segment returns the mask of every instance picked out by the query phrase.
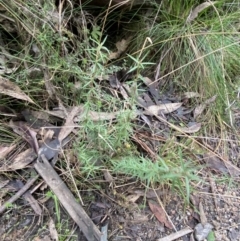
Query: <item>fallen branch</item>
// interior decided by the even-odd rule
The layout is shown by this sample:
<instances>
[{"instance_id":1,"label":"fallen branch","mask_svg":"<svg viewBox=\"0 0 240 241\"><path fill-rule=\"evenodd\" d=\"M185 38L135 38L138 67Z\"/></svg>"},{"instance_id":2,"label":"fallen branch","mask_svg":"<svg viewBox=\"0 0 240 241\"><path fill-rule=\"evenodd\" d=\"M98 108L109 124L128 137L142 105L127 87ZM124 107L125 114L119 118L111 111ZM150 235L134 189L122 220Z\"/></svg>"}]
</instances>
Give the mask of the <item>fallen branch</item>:
<instances>
[{"instance_id":1,"label":"fallen branch","mask_svg":"<svg viewBox=\"0 0 240 241\"><path fill-rule=\"evenodd\" d=\"M42 161L37 161L34 165L34 167L39 174L45 181L49 186L55 194L65 209L76 223L84 234L88 241L100 241L102 235L101 233L82 207L75 199L75 198L66 185L61 179L58 175L54 169L43 154L41 157Z\"/></svg>"}]
</instances>

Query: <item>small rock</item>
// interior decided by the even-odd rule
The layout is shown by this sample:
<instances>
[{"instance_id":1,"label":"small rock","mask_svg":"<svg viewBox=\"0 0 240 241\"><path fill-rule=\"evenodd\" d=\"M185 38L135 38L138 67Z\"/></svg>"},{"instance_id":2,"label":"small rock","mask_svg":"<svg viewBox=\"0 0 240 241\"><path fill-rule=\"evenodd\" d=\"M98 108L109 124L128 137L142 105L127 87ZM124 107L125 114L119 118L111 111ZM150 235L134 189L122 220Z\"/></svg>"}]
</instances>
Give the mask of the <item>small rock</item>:
<instances>
[{"instance_id":1,"label":"small rock","mask_svg":"<svg viewBox=\"0 0 240 241\"><path fill-rule=\"evenodd\" d=\"M211 224L207 223L204 226L200 223L196 225L195 230L195 237L197 240L198 241L203 241L206 237L207 239L208 234L209 234L213 227Z\"/></svg>"}]
</instances>

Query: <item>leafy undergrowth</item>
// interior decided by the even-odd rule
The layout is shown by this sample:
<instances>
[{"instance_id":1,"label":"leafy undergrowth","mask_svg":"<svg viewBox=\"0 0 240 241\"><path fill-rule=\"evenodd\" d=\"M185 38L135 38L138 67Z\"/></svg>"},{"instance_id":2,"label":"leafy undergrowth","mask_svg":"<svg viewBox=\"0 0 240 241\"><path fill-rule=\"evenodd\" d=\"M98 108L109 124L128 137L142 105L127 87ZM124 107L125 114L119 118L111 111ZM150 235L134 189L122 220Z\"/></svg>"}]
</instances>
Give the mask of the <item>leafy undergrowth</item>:
<instances>
[{"instance_id":1,"label":"leafy undergrowth","mask_svg":"<svg viewBox=\"0 0 240 241\"><path fill-rule=\"evenodd\" d=\"M239 5L231 1L206 2L186 1L182 4L163 0L160 4L154 1L148 2L142 5L127 6L115 9L91 7L69 2L37 2L29 0L1 2L0 37L1 56L0 87L0 130L1 166L2 176L8 180L29 178L33 170L32 164L44 144L53 143L50 149L58 149L53 154L45 153L49 160L60 152L56 168L81 202L81 196L78 191L87 188L103 193L106 185L97 185L98 181L109 183L113 186L121 179L124 186L132 182L147 189L175 190L188 205L191 193L206 182L206 177L216 173L221 177L227 175L235 184L239 175L239 146L240 106L239 95L240 75L238 66L240 61L239 16ZM61 146L57 148L54 140L60 140ZM55 198L55 210L60 209ZM57 213L57 222L61 228L60 219Z\"/></svg>"}]
</instances>

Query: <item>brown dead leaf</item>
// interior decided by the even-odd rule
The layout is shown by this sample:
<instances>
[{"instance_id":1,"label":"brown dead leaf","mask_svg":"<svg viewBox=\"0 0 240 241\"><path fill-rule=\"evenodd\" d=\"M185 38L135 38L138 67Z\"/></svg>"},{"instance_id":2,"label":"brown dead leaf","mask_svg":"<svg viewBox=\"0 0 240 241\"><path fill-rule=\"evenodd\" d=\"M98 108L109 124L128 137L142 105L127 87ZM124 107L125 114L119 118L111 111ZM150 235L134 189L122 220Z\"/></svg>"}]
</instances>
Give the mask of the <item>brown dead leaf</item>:
<instances>
[{"instance_id":1,"label":"brown dead leaf","mask_svg":"<svg viewBox=\"0 0 240 241\"><path fill-rule=\"evenodd\" d=\"M34 103L29 96L28 96L14 83L7 79L0 76L0 93L3 94L10 96L14 98L23 100L27 101L31 103Z\"/></svg>"},{"instance_id":2,"label":"brown dead leaf","mask_svg":"<svg viewBox=\"0 0 240 241\"><path fill-rule=\"evenodd\" d=\"M163 223L167 228L172 229L173 229L173 227L171 223L169 222L163 209L157 204L151 201L148 202L148 203L151 210L160 223Z\"/></svg>"},{"instance_id":3,"label":"brown dead leaf","mask_svg":"<svg viewBox=\"0 0 240 241\"><path fill-rule=\"evenodd\" d=\"M122 87L121 85L119 88L119 90L125 100L128 100L129 98L128 94L129 92L128 93L129 89L126 89L126 85L124 83Z\"/></svg>"},{"instance_id":4,"label":"brown dead leaf","mask_svg":"<svg viewBox=\"0 0 240 241\"><path fill-rule=\"evenodd\" d=\"M240 175L240 170L237 166L233 165L230 161L226 160L223 161L219 158L213 154L211 153L206 153L205 155L204 153L203 160L206 162L207 166L211 168L216 171L219 171L225 174L228 173L233 177L239 177Z\"/></svg>"},{"instance_id":5,"label":"brown dead leaf","mask_svg":"<svg viewBox=\"0 0 240 241\"><path fill-rule=\"evenodd\" d=\"M214 95L214 96L206 100L204 103L207 104L213 103L216 99L217 97L217 95Z\"/></svg>"},{"instance_id":6,"label":"brown dead leaf","mask_svg":"<svg viewBox=\"0 0 240 241\"><path fill-rule=\"evenodd\" d=\"M86 119L92 120L92 121L109 120L115 119L121 112L119 111L110 113L102 112L89 111L87 114L78 116L79 117L74 118L74 122L77 122L82 121Z\"/></svg>"},{"instance_id":7,"label":"brown dead leaf","mask_svg":"<svg viewBox=\"0 0 240 241\"><path fill-rule=\"evenodd\" d=\"M206 106L212 103L216 100L217 95L214 95L214 96L208 99L201 104L195 108L194 113L194 118L195 118L202 114L203 111L205 110Z\"/></svg>"},{"instance_id":8,"label":"brown dead leaf","mask_svg":"<svg viewBox=\"0 0 240 241\"><path fill-rule=\"evenodd\" d=\"M225 165L223 161L221 161L218 157L211 153L207 153L203 155L203 160L206 162L207 166L216 171L220 171L220 172L225 174L228 173L228 170Z\"/></svg>"},{"instance_id":9,"label":"brown dead leaf","mask_svg":"<svg viewBox=\"0 0 240 241\"><path fill-rule=\"evenodd\" d=\"M75 116L73 120L74 122L78 122L86 120L86 119L94 121L109 120L115 119L117 116L118 115L122 113L122 111L110 112L111 113L103 112L97 112L89 110L90 111L85 111L83 105L82 105L75 107L78 108L79 108L79 113ZM72 108L68 109L67 110L67 117L66 114L62 111L64 110L49 111L45 111L50 115L56 116L60 118L67 119L67 118L72 110ZM136 113L136 115L138 114L140 113ZM77 127L76 125L75 127Z\"/></svg>"},{"instance_id":10,"label":"brown dead leaf","mask_svg":"<svg viewBox=\"0 0 240 241\"><path fill-rule=\"evenodd\" d=\"M199 209L201 224L204 226L207 222L207 218L205 213L204 210L202 203L200 201L199 205Z\"/></svg>"},{"instance_id":11,"label":"brown dead leaf","mask_svg":"<svg viewBox=\"0 0 240 241\"><path fill-rule=\"evenodd\" d=\"M193 115L194 115L194 119L196 119L196 117L197 117L202 114L202 113L205 109L206 108L206 104L201 104L195 108Z\"/></svg>"},{"instance_id":12,"label":"brown dead leaf","mask_svg":"<svg viewBox=\"0 0 240 241\"><path fill-rule=\"evenodd\" d=\"M19 135L29 143L32 148L33 148L36 153L38 153L39 147L38 142L36 138L37 133L32 129L29 127L28 127L26 122L20 121L14 122L11 120L9 124L13 130L13 131Z\"/></svg>"},{"instance_id":13,"label":"brown dead leaf","mask_svg":"<svg viewBox=\"0 0 240 241\"><path fill-rule=\"evenodd\" d=\"M0 146L0 159L2 159L6 157L16 146L17 145L12 145L10 146Z\"/></svg>"},{"instance_id":14,"label":"brown dead leaf","mask_svg":"<svg viewBox=\"0 0 240 241\"><path fill-rule=\"evenodd\" d=\"M147 107L145 112L144 113L148 115L155 115L157 116L161 114L165 114L173 112L179 108L182 104L183 103L165 103L167 104L154 105Z\"/></svg>"},{"instance_id":15,"label":"brown dead leaf","mask_svg":"<svg viewBox=\"0 0 240 241\"><path fill-rule=\"evenodd\" d=\"M24 168L31 163L37 158L37 154L35 152L32 148L30 148L26 150L17 155L13 160L12 164L7 167L8 170L16 170Z\"/></svg>"},{"instance_id":16,"label":"brown dead leaf","mask_svg":"<svg viewBox=\"0 0 240 241\"><path fill-rule=\"evenodd\" d=\"M186 92L183 94L184 98L190 99L188 98L193 98L200 97L200 94L196 92Z\"/></svg>"},{"instance_id":17,"label":"brown dead leaf","mask_svg":"<svg viewBox=\"0 0 240 241\"><path fill-rule=\"evenodd\" d=\"M192 10L189 16L188 17L186 22L189 23L193 21L193 20L197 18L199 13L202 12L202 11L210 6L214 5L216 2L216 1L214 2L205 2L201 4L200 4Z\"/></svg>"},{"instance_id":18,"label":"brown dead leaf","mask_svg":"<svg viewBox=\"0 0 240 241\"><path fill-rule=\"evenodd\" d=\"M182 132L187 133L191 134L189 133L195 133L199 131L201 127L201 123L194 123L194 124L188 127L185 127L179 128Z\"/></svg>"},{"instance_id":19,"label":"brown dead leaf","mask_svg":"<svg viewBox=\"0 0 240 241\"><path fill-rule=\"evenodd\" d=\"M82 111L82 107L80 106L75 106L77 107L73 107L73 108L69 114L68 115L65 123L63 127L62 127L60 132L58 138L60 142L64 139L72 132L75 127L78 127L74 124L73 119Z\"/></svg>"}]
</instances>

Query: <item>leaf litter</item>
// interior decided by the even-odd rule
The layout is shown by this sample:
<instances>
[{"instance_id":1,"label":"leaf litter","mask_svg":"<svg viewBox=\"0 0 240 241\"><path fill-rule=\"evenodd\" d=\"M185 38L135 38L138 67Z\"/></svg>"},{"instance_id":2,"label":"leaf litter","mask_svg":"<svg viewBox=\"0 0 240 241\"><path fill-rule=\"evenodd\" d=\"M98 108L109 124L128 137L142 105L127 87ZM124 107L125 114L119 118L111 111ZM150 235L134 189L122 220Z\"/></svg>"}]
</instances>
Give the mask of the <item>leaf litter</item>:
<instances>
[{"instance_id":1,"label":"leaf litter","mask_svg":"<svg viewBox=\"0 0 240 241\"><path fill-rule=\"evenodd\" d=\"M160 94L158 81L153 81L147 77L143 77L147 86L145 93L137 94L138 107L133 116L133 120L138 128L134 128L134 134L131 136L140 149L145 151L152 161L156 161L159 149L158 147L167 142L171 131L181 132L187 134L195 133L201 130L202 124L196 121L196 118L202 115L207 106L215 100L214 97L206 101L201 105L197 106L194 111L185 104L183 100L174 94L168 93ZM83 105L64 108L59 102L58 110L53 110L55 109L35 112L36 117L31 114L35 113L31 110L21 112L27 122L12 122L11 126L16 132L20 136L29 143L30 148L19 154L9 166L7 166L8 170L20 170L24 168L32 171L30 165L36 158L36 154L39 156L44 155L48 161L57 156L62 148L66 145L72 136L72 133L76 134L75 128L81 128L80 123L88 119L95 121L113 121L124 112L115 109L113 112L99 112L86 109ZM115 190L104 199L114 200L113 203L125 198L125 202L119 203L116 205L103 205L105 210L99 220L102 222L111 217L115 217L119 225L126 226L122 229L125 233L127 237L138 239L135 235L140 232L137 225L130 227L136 231L130 234L128 224L131 223L131 219L125 210L137 207L143 197L152 198L149 191L141 190L139 194L129 195L129 189L122 188L122 196ZM109 80L112 90L117 98L123 98L126 102L136 94L136 87L126 83L128 77L126 74L123 78L113 77L116 79ZM210 158L209 162L213 170L224 173L231 173L232 177L237 177L239 173L237 168L227 161L223 164L221 159L219 162ZM29 102L34 103L18 86L5 80L8 85L4 90L0 88L0 92L9 96ZM148 202L150 208L159 222L154 228L161 226L163 224L170 229L173 227L169 224L164 211L159 205L151 201ZM52 84L49 70L44 70L44 78L46 88L51 99L56 98L56 90ZM116 59L125 52L129 44L128 40L122 40L116 43L117 51L110 54L109 59ZM192 21L197 18L199 13L214 3L207 3L207 2L196 7L189 16L188 21ZM114 188L118 180L106 169L104 175L106 181ZM52 116L63 119L66 122L57 126L49 122ZM197 93L191 92L185 92L182 96L186 99L197 98L201 96ZM141 214L131 210L133 216L136 223L140 221ZM11 152L10 148L2 147L4 158L8 157ZM149 212L145 215L142 215L144 222L147 223ZM105 235L108 230L108 224L103 224ZM177 205L173 205L168 212L175 211ZM150 234L151 227L145 224L149 235L153 238ZM100 199L104 196L96 192L94 195ZM50 238L57 240L57 233ZM37 208L32 207L38 215L42 212L35 210ZM173 122L177 128L167 124ZM167 239L156 239L159 240L170 240L170 235ZM105 75L102 79L111 77ZM191 233L191 228L186 231ZM37 237L36 240L44 240ZM113 216L116 210L117 215ZM87 194L92 194L90 190ZM144 125L144 131L141 129ZM105 189L109 192L109 188ZM194 216L190 215L190 219ZM46 236L46 239L51 239Z\"/></svg>"},{"instance_id":2,"label":"leaf litter","mask_svg":"<svg viewBox=\"0 0 240 241\"><path fill-rule=\"evenodd\" d=\"M14 98L30 102L30 103L34 103L34 101L27 95L21 90L19 86L7 79L0 76L0 93L3 94L10 96Z\"/></svg>"},{"instance_id":3,"label":"leaf litter","mask_svg":"<svg viewBox=\"0 0 240 241\"><path fill-rule=\"evenodd\" d=\"M59 153L59 151L65 144L60 144L61 141L66 139L73 132L75 128L79 128L78 122L86 120L87 118L93 121L106 120L112 120L122 113L121 111L109 112L110 113L104 112L86 111L83 105L70 108L47 111L37 113L37 117L33 118L30 112L24 112L24 116L28 123L11 123L12 127L16 129L16 133L20 135L33 147L37 149L35 142L37 141L40 147L38 153L40 157L43 153L49 161ZM176 116L175 112L182 108L184 102L177 102L177 97L175 100L171 99L171 103L160 104L164 100L158 99L157 101L158 105L152 105L156 102L150 96L150 92L142 94L145 107L141 110L136 111L136 116L141 115L144 122L154 131L155 130L153 118L157 115L164 115L165 120L169 120L169 115ZM153 161L156 160L155 148L162 142L166 142L166 136L151 135L147 132L143 133L136 129L134 139L149 155ZM152 211L159 222L163 224L170 229L173 229L172 225L168 220L163 209L159 205L149 200L149 206ZM17 170L28 167L34 159L31 155L21 156L24 152L15 159L20 161L15 161L10 165L8 170ZM201 127L200 123L190 121L187 127L177 127L183 132L190 134L199 131ZM65 120L65 124L54 129L60 130L57 132L51 131L52 126L49 122L52 116L60 117ZM123 88L127 90L122 96L126 100L130 99L131 91L126 84L119 83L114 87L119 89ZM142 196L138 194L133 195L127 195L126 199L128 203L136 203ZM28 126L29 124L33 125L36 124L37 132L32 133ZM139 222L146 222L147 216L141 217L135 214ZM106 177L107 181L115 184L114 179L110 173L107 173L111 175ZM43 143L36 139L36 133L40 134L42 130L41 139L45 141ZM198 95L192 94L186 94L185 97L190 98L194 98ZM34 211L39 214L41 212L33 206ZM132 222L128 221L126 222L136 225L136 221ZM26 160L30 160L27 162L21 162L21 160ZM191 233L191 228L186 231ZM44 116L44 122L41 116ZM145 144L150 141L151 144ZM209 100L204 103L208 104ZM148 114L152 110L152 114ZM157 122L159 126L159 119L157 121ZM145 137L145 141L141 140ZM200 232L204 232L203 228ZM28 149L28 151L34 149ZM176 235L180 235L178 232Z\"/></svg>"}]
</instances>

